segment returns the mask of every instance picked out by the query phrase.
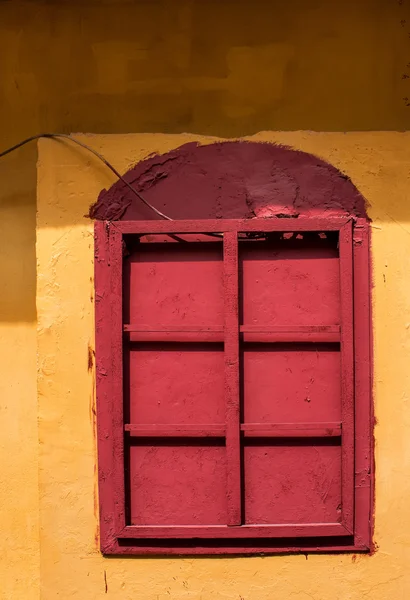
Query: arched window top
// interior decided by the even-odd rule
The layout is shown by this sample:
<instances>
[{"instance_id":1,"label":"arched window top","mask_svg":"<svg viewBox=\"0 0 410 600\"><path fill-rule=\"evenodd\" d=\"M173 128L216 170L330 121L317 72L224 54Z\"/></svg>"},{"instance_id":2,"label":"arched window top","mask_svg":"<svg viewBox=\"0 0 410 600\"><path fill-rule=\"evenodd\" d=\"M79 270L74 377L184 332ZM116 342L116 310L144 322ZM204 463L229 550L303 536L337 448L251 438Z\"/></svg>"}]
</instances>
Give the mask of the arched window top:
<instances>
[{"instance_id":1,"label":"arched window top","mask_svg":"<svg viewBox=\"0 0 410 600\"><path fill-rule=\"evenodd\" d=\"M345 216L366 217L365 199L348 177L329 163L314 155L276 144L242 141L231 141L204 145L189 143L165 154L152 156L138 163L125 174L125 178L155 207L173 219L191 219L277 217L290 218L323 216L330 217ZM156 216L119 180L108 190L102 190L97 201L89 212L91 217L100 220L146 220Z\"/></svg>"}]
</instances>

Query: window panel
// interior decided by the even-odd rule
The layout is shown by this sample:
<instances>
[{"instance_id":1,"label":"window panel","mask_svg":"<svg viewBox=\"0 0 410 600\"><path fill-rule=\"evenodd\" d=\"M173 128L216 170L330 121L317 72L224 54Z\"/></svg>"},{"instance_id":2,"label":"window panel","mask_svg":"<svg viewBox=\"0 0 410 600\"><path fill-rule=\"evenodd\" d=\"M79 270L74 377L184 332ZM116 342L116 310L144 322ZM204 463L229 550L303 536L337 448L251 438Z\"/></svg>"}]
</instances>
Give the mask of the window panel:
<instances>
[{"instance_id":1,"label":"window panel","mask_svg":"<svg viewBox=\"0 0 410 600\"><path fill-rule=\"evenodd\" d=\"M337 422L341 422L341 399L340 350L338 344L314 344L310 343L298 344L270 344L250 344L243 345L242 355L243 365L244 421L257 423L272 422L284 423Z\"/></svg>"},{"instance_id":2,"label":"window panel","mask_svg":"<svg viewBox=\"0 0 410 600\"><path fill-rule=\"evenodd\" d=\"M129 357L128 382L125 378L126 399L129 393L130 411L129 422L139 424L162 424L225 423L224 380L224 357L222 344L208 343L152 343L132 344L128 347Z\"/></svg>"},{"instance_id":3,"label":"window panel","mask_svg":"<svg viewBox=\"0 0 410 600\"><path fill-rule=\"evenodd\" d=\"M245 489L245 523L275 524L283 524L334 523L341 521L341 449L339 444L318 444L314 441L310 444L303 440L270 444L264 439L250 445L246 443L244 451Z\"/></svg>"},{"instance_id":4,"label":"window panel","mask_svg":"<svg viewBox=\"0 0 410 600\"><path fill-rule=\"evenodd\" d=\"M125 288L124 299L124 312L126 322L142 325L151 325L159 329L164 326L180 326L223 325L223 282L222 243L184 243L139 243L125 262L124 277Z\"/></svg>"},{"instance_id":5,"label":"window panel","mask_svg":"<svg viewBox=\"0 0 410 600\"><path fill-rule=\"evenodd\" d=\"M337 246L337 240L322 239L316 233L314 238L308 237L293 240L279 239L273 242L242 242L240 253L243 296L242 323L246 325L254 324L265 325L327 326L340 324L340 298L339 265Z\"/></svg>"},{"instance_id":6,"label":"window panel","mask_svg":"<svg viewBox=\"0 0 410 600\"><path fill-rule=\"evenodd\" d=\"M227 519L227 510L225 489L226 475L226 455L224 446L213 444L208 446L176 443L157 441L156 445L131 445L130 450L130 465L131 481L130 488L131 524L136 525L224 525Z\"/></svg>"},{"instance_id":7,"label":"window panel","mask_svg":"<svg viewBox=\"0 0 410 600\"><path fill-rule=\"evenodd\" d=\"M237 221L122 222L96 225L97 376L101 514L101 543L104 553L177 552L178 539L193 540L189 553L202 553L201 542L212 552L209 540L215 539L214 551L221 552L221 538L229 553L240 538L245 552L254 538L254 551L283 551L287 539L299 539L299 548L365 549L369 544L370 529L362 521L370 506L370 487L365 495L361 489L355 504L354 464L364 464L362 452L369 455L370 439L365 443L359 433L370 429L354 416L354 400L357 413L370 415L370 386L366 387L364 371L356 359L361 395L355 397L353 374L353 258L352 219L340 219L296 219L290 231L283 231L281 219ZM368 250L367 245L355 249L356 271L363 273ZM370 325L356 323L358 335Z\"/></svg>"}]
</instances>

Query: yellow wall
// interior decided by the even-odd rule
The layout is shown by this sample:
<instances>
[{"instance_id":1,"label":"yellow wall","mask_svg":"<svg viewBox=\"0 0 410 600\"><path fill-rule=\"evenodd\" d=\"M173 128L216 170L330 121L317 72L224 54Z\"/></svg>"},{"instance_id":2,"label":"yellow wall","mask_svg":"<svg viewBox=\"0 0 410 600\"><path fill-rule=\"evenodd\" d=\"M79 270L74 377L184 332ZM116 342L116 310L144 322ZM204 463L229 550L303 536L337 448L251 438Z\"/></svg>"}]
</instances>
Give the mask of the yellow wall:
<instances>
[{"instance_id":1,"label":"yellow wall","mask_svg":"<svg viewBox=\"0 0 410 600\"><path fill-rule=\"evenodd\" d=\"M98 169L93 160L84 152L46 140L41 142L39 163L37 251L38 261L38 369L40 460L41 587L43 600L53 600L58 597L93 600L105 598L105 581L111 597L123 600L228 600L292 600L296 598L322 600L407 600L410 595L410 513L407 506L410 493L410 376L408 366L410 359L410 206L407 201L410 170L410 133L269 133L256 134L252 139L276 141L316 154L346 172L368 200L372 226L374 297L376 438L376 542L379 550L373 555L308 555L241 558L104 559L99 553L97 540L96 489L94 422L94 372L87 369L88 346L93 347L93 224L83 216L100 189L113 181L109 172ZM153 151L164 152L196 137L189 135L141 135L90 136L81 138L115 161L123 171Z\"/></svg>"},{"instance_id":2,"label":"yellow wall","mask_svg":"<svg viewBox=\"0 0 410 600\"><path fill-rule=\"evenodd\" d=\"M99 133L152 132L179 133L185 131L229 137L255 133L260 130L406 130L410 126L410 2L396 0L329 0L273 2L260 0L3 0L0 4L0 149L38 131L83 131ZM39 598L38 456L36 379L35 226L36 147L30 146L0 161L0 355L2 363L0 406L2 421L0 487L0 557L0 599ZM84 164L93 164L94 194L111 180L103 169L84 156ZM66 209L50 214L48 225L65 229L75 217ZM122 159L112 140L108 150L119 167L125 169L132 154ZM144 140L145 148L156 147L156 142ZM70 188L75 199L78 192L74 183ZM80 157L73 153L73 164Z\"/></svg>"}]
</instances>

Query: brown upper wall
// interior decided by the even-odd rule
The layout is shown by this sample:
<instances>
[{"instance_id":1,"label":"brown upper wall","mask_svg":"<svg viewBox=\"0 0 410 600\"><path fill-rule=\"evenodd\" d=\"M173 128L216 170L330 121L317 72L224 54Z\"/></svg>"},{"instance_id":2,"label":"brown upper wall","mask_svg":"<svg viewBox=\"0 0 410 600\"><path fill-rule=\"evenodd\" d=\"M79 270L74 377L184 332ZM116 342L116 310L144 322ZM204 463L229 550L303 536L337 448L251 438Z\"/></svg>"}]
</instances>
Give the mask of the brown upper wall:
<instances>
[{"instance_id":1,"label":"brown upper wall","mask_svg":"<svg viewBox=\"0 0 410 600\"><path fill-rule=\"evenodd\" d=\"M366 130L404 130L410 128L410 3L405 0L322 0L275 2L264 0L241 0L27 1L0 2L0 56L2 137L10 141L43 130L119 133L126 132L190 132L227 137L248 135L261 130L304 130L331 131Z\"/></svg>"}]
</instances>

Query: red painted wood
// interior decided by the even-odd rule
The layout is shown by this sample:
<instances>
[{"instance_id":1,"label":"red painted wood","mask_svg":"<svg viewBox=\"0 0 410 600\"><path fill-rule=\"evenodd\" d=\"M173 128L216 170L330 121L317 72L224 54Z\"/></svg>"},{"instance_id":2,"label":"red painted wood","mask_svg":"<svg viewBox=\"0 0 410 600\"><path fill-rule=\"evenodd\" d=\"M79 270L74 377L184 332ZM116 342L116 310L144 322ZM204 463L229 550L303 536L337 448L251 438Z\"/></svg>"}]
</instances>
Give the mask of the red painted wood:
<instances>
[{"instance_id":1,"label":"red painted wood","mask_svg":"<svg viewBox=\"0 0 410 600\"><path fill-rule=\"evenodd\" d=\"M193 526L212 525L227 525L226 477L226 451L223 444L205 444L203 439L197 444L172 443L168 437L160 444L146 438L139 443L130 445L130 524L135 525L150 525L154 526L167 525L189 525Z\"/></svg>"},{"instance_id":2,"label":"red painted wood","mask_svg":"<svg viewBox=\"0 0 410 600\"><path fill-rule=\"evenodd\" d=\"M371 321L371 290L370 241L370 226L364 219L359 219L355 228L353 249L354 257L354 311L355 377L355 542L371 549L371 542L373 523L372 507L374 503L374 479L373 444L372 431L373 427L372 386L372 344Z\"/></svg>"},{"instance_id":3,"label":"red painted wood","mask_svg":"<svg viewBox=\"0 0 410 600\"><path fill-rule=\"evenodd\" d=\"M340 508L342 488L340 463L341 463L341 452L340 445L320 445L307 439L303 445L296 445L292 440L283 444L251 443L247 441L244 450L245 524L282 524L295 523L299 525L332 523L340 521L341 515Z\"/></svg>"},{"instance_id":4,"label":"red painted wood","mask_svg":"<svg viewBox=\"0 0 410 600\"><path fill-rule=\"evenodd\" d=\"M292 523L277 525L212 526L203 526L199 527L191 526L180 527L176 526L128 526L121 531L118 537L126 539L135 537L142 538L178 538L185 539L199 538L232 539L265 537L278 538L288 537L291 535L295 537L311 537L318 536L322 537L345 536L350 534L340 523L328 523L313 523L301 525L297 523Z\"/></svg>"},{"instance_id":5,"label":"red painted wood","mask_svg":"<svg viewBox=\"0 0 410 600\"><path fill-rule=\"evenodd\" d=\"M245 437L298 438L313 437L317 438L324 437L341 437L341 423L250 423L241 425L240 429ZM152 425L146 425L126 424L123 429L134 437L188 437L192 438L201 437L225 437L226 431L226 427L220 424L196 425L192 424Z\"/></svg>"},{"instance_id":6,"label":"red painted wood","mask_svg":"<svg viewBox=\"0 0 410 600\"><path fill-rule=\"evenodd\" d=\"M124 318L126 323L148 324L157 329L174 328L191 326L197 328L223 326L224 313L223 296L223 275L222 242L213 243L190 243L172 244L158 243L137 245L137 249L131 252L124 264Z\"/></svg>"},{"instance_id":7,"label":"red painted wood","mask_svg":"<svg viewBox=\"0 0 410 600\"><path fill-rule=\"evenodd\" d=\"M297 538L297 544L287 538L287 545L278 544L276 539L264 544L262 539L258 537L247 546L244 541L235 544L228 540L224 540L224 544L218 543L212 546L204 544L199 546L196 540L185 544L172 540L172 546L170 541L164 541L163 544L144 539L142 543L138 540L130 539L130 545L115 542L103 551L103 555L110 556L120 555L125 556L176 556L180 557L189 556L226 556L238 557L258 555L302 554L324 553L329 552L333 554L342 553L364 553L368 550L367 546L359 544L349 544L341 545L341 537L327 538L318 538L321 542L315 545L311 541L304 543L304 539L313 539L311 538Z\"/></svg>"},{"instance_id":8,"label":"red painted wood","mask_svg":"<svg viewBox=\"0 0 410 600\"><path fill-rule=\"evenodd\" d=\"M341 228L339 238L340 271L341 321L341 385L342 407L342 522L349 531L353 532L354 526L354 385L353 308L353 259L352 236L352 225L350 221Z\"/></svg>"},{"instance_id":9,"label":"red painted wood","mask_svg":"<svg viewBox=\"0 0 410 600\"><path fill-rule=\"evenodd\" d=\"M95 325L96 331L96 374L97 396L97 422L98 456L99 500L100 524L100 544L103 552L107 552L116 541L118 532L115 521L116 508L114 494L113 476L115 467L112 446L112 437L113 407L111 389L111 328L106 328L111 319L110 278L108 237L108 224L101 222L95 222L95 259L94 263L95 279L96 317Z\"/></svg>"},{"instance_id":10,"label":"red painted wood","mask_svg":"<svg viewBox=\"0 0 410 600\"><path fill-rule=\"evenodd\" d=\"M312 234L292 242L277 236L268 241L238 241L237 231L284 231L283 219L255 219L251 221L227 221L122 223L96 227L96 313L97 385L101 519L101 547L105 554L183 554L294 551L301 549L365 550L370 545L370 418L371 411L369 273L367 224L359 224L365 234L355 235L355 342L368 362L356 358L356 451L354 445L352 221L348 219L297 219L289 225L291 231L340 231L340 261L332 236L324 240ZM162 243L154 239L144 244L130 244L123 268L121 229L128 234L222 231L223 238L208 242ZM175 538L183 540L204 539L203 545L181 546ZM243 382L243 423L240 419L239 376ZM353 464L356 471L356 501L354 494ZM124 487L124 467L129 474Z\"/></svg>"},{"instance_id":11,"label":"red painted wood","mask_svg":"<svg viewBox=\"0 0 410 600\"><path fill-rule=\"evenodd\" d=\"M239 329L238 306L238 241L236 232L229 232L224 234L224 306L225 310L224 329L225 388L226 420L227 485L226 490L228 518L227 525L239 525L241 521L241 488L240 439L240 401L239 378Z\"/></svg>"},{"instance_id":12,"label":"red painted wood","mask_svg":"<svg viewBox=\"0 0 410 600\"><path fill-rule=\"evenodd\" d=\"M222 326L206 326L200 327L179 325L175 326L163 326L161 327L153 325L125 324L124 327L124 332L151 333L154 335L158 333L162 334L163 333L205 333L209 332L222 334L224 330ZM221 340L223 341L223 336L221 336Z\"/></svg>"},{"instance_id":13,"label":"red painted wood","mask_svg":"<svg viewBox=\"0 0 410 600\"><path fill-rule=\"evenodd\" d=\"M226 429L224 425L215 424L201 425L186 424L160 425L141 425L127 424L123 427L132 437L188 437L192 438L201 437L224 437L225 435Z\"/></svg>"},{"instance_id":14,"label":"red painted wood","mask_svg":"<svg viewBox=\"0 0 410 600\"><path fill-rule=\"evenodd\" d=\"M242 325L247 326L272 326L289 327L336 326L340 324L340 305L339 260L336 242L332 245L324 244L318 236L316 240L299 240L298 245L289 245L280 240L266 243L256 242L243 242L240 246L240 260L244 293L242 315Z\"/></svg>"},{"instance_id":15,"label":"red painted wood","mask_svg":"<svg viewBox=\"0 0 410 600\"><path fill-rule=\"evenodd\" d=\"M112 479L115 508L115 524L116 530L125 526L125 490L124 473L123 398L123 318L122 314L123 308L123 285L122 276L123 254L123 244L122 235L115 226L110 226L109 233L110 289L110 303L111 309L110 322L111 366L110 378L111 386L111 396L110 400L112 404L111 419L112 417L111 432L112 441L115 451L112 461L113 474Z\"/></svg>"},{"instance_id":16,"label":"red painted wood","mask_svg":"<svg viewBox=\"0 0 410 600\"><path fill-rule=\"evenodd\" d=\"M129 423L147 425L202 424L205 428L208 424L225 423L224 376L224 362L223 345L204 343L199 344L165 343L161 342L125 345L130 366L126 371L126 387L128 391Z\"/></svg>"},{"instance_id":17,"label":"red painted wood","mask_svg":"<svg viewBox=\"0 0 410 600\"><path fill-rule=\"evenodd\" d=\"M172 342L176 343L205 342L205 343L212 342L223 342L223 333L216 331L147 331L136 331L129 333L129 341L133 343L154 342Z\"/></svg>"},{"instance_id":18,"label":"red painted wood","mask_svg":"<svg viewBox=\"0 0 410 600\"><path fill-rule=\"evenodd\" d=\"M269 343L290 342L332 343L340 341L340 326L335 326L303 327L257 326L249 326L241 325L240 330L243 342ZM152 325L124 324L124 332L130 334L129 338L131 342L171 341L176 342L224 342L223 327L213 326L204 326L200 328L192 326L172 326L159 328Z\"/></svg>"},{"instance_id":19,"label":"red painted wood","mask_svg":"<svg viewBox=\"0 0 410 600\"><path fill-rule=\"evenodd\" d=\"M244 422L271 422L293 423L341 422L341 398L340 353L338 345L288 344L284 345L251 344L242 346L244 409Z\"/></svg>"},{"instance_id":20,"label":"red painted wood","mask_svg":"<svg viewBox=\"0 0 410 600\"><path fill-rule=\"evenodd\" d=\"M340 341L340 326L321 326L317 327L313 326L285 327L278 326L242 325L240 331L244 342L265 343L325 343L335 343Z\"/></svg>"},{"instance_id":21,"label":"red painted wood","mask_svg":"<svg viewBox=\"0 0 410 600\"><path fill-rule=\"evenodd\" d=\"M241 430L245 437L255 437L259 438L263 437L274 438L303 438L312 437L316 438L341 437L341 423L332 422L330 423L247 423L241 425Z\"/></svg>"},{"instance_id":22,"label":"red painted wood","mask_svg":"<svg viewBox=\"0 0 410 600\"><path fill-rule=\"evenodd\" d=\"M129 338L131 342L206 342L218 342L222 343L224 340L224 331L222 326L204 326L200 328L192 326L185 326L181 325L158 328L152 325L125 324L124 327L124 332L130 334Z\"/></svg>"},{"instance_id":23,"label":"red painted wood","mask_svg":"<svg viewBox=\"0 0 410 600\"><path fill-rule=\"evenodd\" d=\"M316 231L320 232L331 231L337 231L347 222L351 221L351 217L342 218L338 217L328 218L304 218L292 219L286 222L280 218L232 220L228 219L221 220L216 219L163 221L158 220L142 221L116 221L116 227L124 234L139 234L186 233L197 233L210 232L214 233L229 232L291 232Z\"/></svg>"}]
</instances>

